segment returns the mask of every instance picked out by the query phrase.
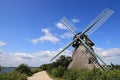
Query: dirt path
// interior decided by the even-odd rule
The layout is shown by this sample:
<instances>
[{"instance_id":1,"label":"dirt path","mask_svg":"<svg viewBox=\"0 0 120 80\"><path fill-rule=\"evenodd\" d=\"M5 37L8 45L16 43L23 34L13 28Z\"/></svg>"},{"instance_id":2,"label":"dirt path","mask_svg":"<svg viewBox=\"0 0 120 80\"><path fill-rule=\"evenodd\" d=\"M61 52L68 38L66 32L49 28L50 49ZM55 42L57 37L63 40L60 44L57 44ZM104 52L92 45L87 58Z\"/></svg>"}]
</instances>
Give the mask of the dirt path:
<instances>
[{"instance_id":1,"label":"dirt path","mask_svg":"<svg viewBox=\"0 0 120 80\"><path fill-rule=\"evenodd\" d=\"M48 75L46 71L43 71L33 74L33 76L27 78L27 80L54 80L52 79L48 76Z\"/></svg>"}]
</instances>

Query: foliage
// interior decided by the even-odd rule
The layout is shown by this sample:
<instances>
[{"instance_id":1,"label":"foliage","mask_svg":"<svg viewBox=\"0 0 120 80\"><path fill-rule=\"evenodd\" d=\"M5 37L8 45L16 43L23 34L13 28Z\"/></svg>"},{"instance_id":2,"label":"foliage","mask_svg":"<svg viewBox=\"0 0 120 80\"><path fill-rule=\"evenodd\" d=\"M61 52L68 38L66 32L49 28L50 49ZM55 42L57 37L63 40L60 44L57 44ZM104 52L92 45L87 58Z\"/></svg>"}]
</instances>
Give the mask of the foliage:
<instances>
[{"instance_id":1,"label":"foliage","mask_svg":"<svg viewBox=\"0 0 120 80\"><path fill-rule=\"evenodd\" d=\"M44 64L39 67L41 70L45 70L50 74L51 74L56 77L60 77L63 76L64 72L66 71L67 67L71 61L71 57L65 57L63 54L59 59L55 60L57 61L49 64Z\"/></svg>"},{"instance_id":2,"label":"foliage","mask_svg":"<svg viewBox=\"0 0 120 80\"><path fill-rule=\"evenodd\" d=\"M62 67L67 67L72 60L71 57L66 57L63 55L58 59L57 59L56 63L59 65L64 66Z\"/></svg>"},{"instance_id":3,"label":"foliage","mask_svg":"<svg viewBox=\"0 0 120 80\"><path fill-rule=\"evenodd\" d=\"M40 68L34 68L36 67L31 68L27 66L29 65L23 64L19 65L14 71L8 73L4 73L0 74L0 80L27 80L27 77L30 76L34 73L41 71Z\"/></svg>"},{"instance_id":4,"label":"foliage","mask_svg":"<svg viewBox=\"0 0 120 80\"><path fill-rule=\"evenodd\" d=\"M96 68L92 70L86 69L76 69L68 70L67 67L71 61L71 57L69 57L61 56L60 58L56 60L57 61L49 64L45 64L40 67L41 70L45 70L49 73L51 77L55 78L55 80L120 80L120 66L118 65L113 65L112 63L113 68L107 72L103 71L99 69L96 69Z\"/></svg>"},{"instance_id":5,"label":"foliage","mask_svg":"<svg viewBox=\"0 0 120 80\"><path fill-rule=\"evenodd\" d=\"M0 74L0 80L27 80L27 78L26 74L21 74L20 72L14 71L10 73L6 73Z\"/></svg>"},{"instance_id":6,"label":"foliage","mask_svg":"<svg viewBox=\"0 0 120 80\"><path fill-rule=\"evenodd\" d=\"M33 75L32 74L32 72L30 68L25 64L22 64L18 66L15 70L21 73L26 74L29 76Z\"/></svg>"},{"instance_id":7,"label":"foliage","mask_svg":"<svg viewBox=\"0 0 120 80\"><path fill-rule=\"evenodd\" d=\"M77 69L73 69L75 70L67 70L64 75L65 75L65 79L68 80L77 80L79 76L79 70Z\"/></svg>"},{"instance_id":8,"label":"foliage","mask_svg":"<svg viewBox=\"0 0 120 80\"><path fill-rule=\"evenodd\" d=\"M61 66L56 67L58 68L53 68L51 71L52 75L54 75L54 77L59 77L63 76L64 72L65 72L66 68Z\"/></svg>"},{"instance_id":9,"label":"foliage","mask_svg":"<svg viewBox=\"0 0 120 80\"><path fill-rule=\"evenodd\" d=\"M42 71L40 68L36 67L37 68L31 68L31 70L32 74Z\"/></svg>"},{"instance_id":10,"label":"foliage","mask_svg":"<svg viewBox=\"0 0 120 80\"><path fill-rule=\"evenodd\" d=\"M120 70L111 70L107 72L103 71L99 69L87 70L89 69L80 69L82 70L78 69L75 69L71 70L66 70L63 75L64 76L59 77L60 79L58 80L120 80ZM58 79L58 76L57 77Z\"/></svg>"},{"instance_id":11,"label":"foliage","mask_svg":"<svg viewBox=\"0 0 120 80\"><path fill-rule=\"evenodd\" d=\"M44 64L39 67L41 70L47 70L49 64Z\"/></svg>"},{"instance_id":12,"label":"foliage","mask_svg":"<svg viewBox=\"0 0 120 80\"><path fill-rule=\"evenodd\" d=\"M115 65L111 63L112 67L112 69L118 69L119 70L120 69L120 65Z\"/></svg>"}]
</instances>

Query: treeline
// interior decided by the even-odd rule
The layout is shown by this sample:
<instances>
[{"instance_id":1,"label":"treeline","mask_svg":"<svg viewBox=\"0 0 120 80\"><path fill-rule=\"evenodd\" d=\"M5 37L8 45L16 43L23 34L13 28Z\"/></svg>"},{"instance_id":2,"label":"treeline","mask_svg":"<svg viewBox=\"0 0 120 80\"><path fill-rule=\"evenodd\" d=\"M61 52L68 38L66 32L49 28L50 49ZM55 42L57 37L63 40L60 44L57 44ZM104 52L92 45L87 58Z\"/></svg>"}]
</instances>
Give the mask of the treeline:
<instances>
[{"instance_id":1,"label":"treeline","mask_svg":"<svg viewBox=\"0 0 120 80\"><path fill-rule=\"evenodd\" d=\"M96 68L92 70L86 69L80 69L82 70L78 69L73 69L71 70L67 69L67 67L71 61L71 57L66 57L62 55L59 59L55 60L57 61L49 64L45 64L41 66L40 67L41 70L46 70L51 77L55 80L120 80L120 66L118 65L113 65L112 63L113 68L110 70L106 72L99 69L96 69Z\"/></svg>"}]
</instances>

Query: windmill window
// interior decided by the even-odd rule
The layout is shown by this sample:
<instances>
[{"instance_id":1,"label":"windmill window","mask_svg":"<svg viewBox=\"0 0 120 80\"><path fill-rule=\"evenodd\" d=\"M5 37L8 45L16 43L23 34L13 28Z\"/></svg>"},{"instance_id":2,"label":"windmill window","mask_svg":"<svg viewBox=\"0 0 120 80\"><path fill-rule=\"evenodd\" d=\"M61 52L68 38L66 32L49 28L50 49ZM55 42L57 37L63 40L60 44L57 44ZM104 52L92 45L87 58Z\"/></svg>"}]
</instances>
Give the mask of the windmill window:
<instances>
[{"instance_id":1,"label":"windmill window","mask_svg":"<svg viewBox=\"0 0 120 80\"><path fill-rule=\"evenodd\" d=\"M93 59L91 58L88 59L88 64L91 64L93 62L91 60Z\"/></svg>"}]
</instances>

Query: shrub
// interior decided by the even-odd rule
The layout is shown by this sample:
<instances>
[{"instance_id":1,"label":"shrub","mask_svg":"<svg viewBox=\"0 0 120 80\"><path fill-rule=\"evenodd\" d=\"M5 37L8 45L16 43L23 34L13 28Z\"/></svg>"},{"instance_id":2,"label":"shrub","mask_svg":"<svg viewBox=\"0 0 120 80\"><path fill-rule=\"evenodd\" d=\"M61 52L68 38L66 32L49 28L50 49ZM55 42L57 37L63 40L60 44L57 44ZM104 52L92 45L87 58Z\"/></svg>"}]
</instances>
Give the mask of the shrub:
<instances>
[{"instance_id":1,"label":"shrub","mask_svg":"<svg viewBox=\"0 0 120 80\"><path fill-rule=\"evenodd\" d=\"M21 73L26 74L29 76L33 75L32 74L32 72L30 68L25 64L20 64L22 65L18 65L20 66L15 69L15 70Z\"/></svg>"},{"instance_id":2,"label":"shrub","mask_svg":"<svg viewBox=\"0 0 120 80\"><path fill-rule=\"evenodd\" d=\"M47 70L47 68L48 64L44 64L39 67L41 70Z\"/></svg>"},{"instance_id":3,"label":"shrub","mask_svg":"<svg viewBox=\"0 0 120 80\"><path fill-rule=\"evenodd\" d=\"M55 76L56 78L57 76L57 80L120 80L120 66L118 65L114 65L112 64L113 67L111 71L110 69L108 72L103 71L99 69L95 69L91 70L87 69L79 69L67 70L67 67L71 61L71 57L69 57L61 56L60 58L56 60L57 61L49 64L46 64L41 66L40 69L44 70L48 70L46 71L56 80Z\"/></svg>"},{"instance_id":4,"label":"shrub","mask_svg":"<svg viewBox=\"0 0 120 80\"><path fill-rule=\"evenodd\" d=\"M62 77L63 76L65 71L66 71L66 68L61 66L56 67L58 68L53 68L51 71L52 75L55 77Z\"/></svg>"},{"instance_id":5,"label":"shrub","mask_svg":"<svg viewBox=\"0 0 120 80\"><path fill-rule=\"evenodd\" d=\"M72 60L71 57L66 57L63 55L61 56L60 57L60 58L56 60L56 62L58 65L59 66L60 65L64 67L67 67Z\"/></svg>"},{"instance_id":6,"label":"shrub","mask_svg":"<svg viewBox=\"0 0 120 80\"><path fill-rule=\"evenodd\" d=\"M27 78L26 74L21 74L20 72L14 71L15 72L7 73L0 74L0 80L27 80Z\"/></svg>"},{"instance_id":7,"label":"shrub","mask_svg":"<svg viewBox=\"0 0 120 80\"><path fill-rule=\"evenodd\" d=\"M37 69L31 69L31 70L33 74L38 72L43 71L39 68L35 68Z\"/></svg>"},{"instance_id":8,"label":"shrub","mask_svg":"<svg viewBox=\"0 0 120 80\"><path fill-rule=\"evenodd\" d=\"M56 76L60 76L64 74L63 73L61 75L61 72L63 72L64 69L65 71L67 67L71 61L72 60L71 57L65 57L63 54L59 59L55 60L57 61L49 64L44 64L40 66L41 71L42 70L46 70L49 74L52 74L54 71L56 67L57 70L59 75ZM52 72L52 70L53 70L53 71ZM60 71L59 72L59 70L60 70ZM56 72L56 74L57 74L57 73Z\"/></svg>"},{"instance_id":9,"label":"shrub","mask_svg":"<svg viewBox=\"0 0 120 80\"><path fill-rule=\"evenodd\" d=\"M102 71L100 69L96 69L90 70L86 69L88 70L84 70L84 74L85 72L86 74L85 79L94 80L102 80L102 76L101 78L102 74ZM82 75L84 76L85 74Z\"/></svg>"},{"instance_id":10,"label":"shrub","mask_svg":"<svg viewBox=\"0 0 120 80\"><path fill-rule=\"evenodd\" d=\"M72 69L74 70L70 70L66 71L65 76L65 80L77 80L79 77L79 70L77 69Z\"/></svg>"},{"instance_id":11,"label":"shrub","mask_svg":"<svg viewBox=\"0 0 120 80\"><path fill-rule=\"evenodd\" d=\"M120 80L120 70L116 69L112 70L108 72L107 71L106 77L107 75L107 80Z\"/></svg>"},{"instance_id":12,"label":"shrub","mask_svg":"<svg viewBox=\"0 0 120 80\"><path fill-rule=\"evenodd\" d=\"M57 77L57 68L53 68L51 71L51 74L55 77Z\"/></svg>"}]
</instances>

